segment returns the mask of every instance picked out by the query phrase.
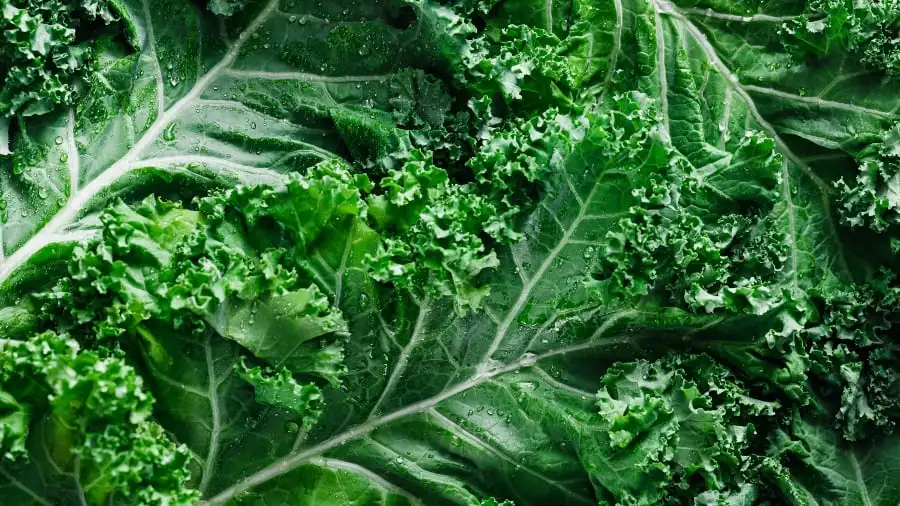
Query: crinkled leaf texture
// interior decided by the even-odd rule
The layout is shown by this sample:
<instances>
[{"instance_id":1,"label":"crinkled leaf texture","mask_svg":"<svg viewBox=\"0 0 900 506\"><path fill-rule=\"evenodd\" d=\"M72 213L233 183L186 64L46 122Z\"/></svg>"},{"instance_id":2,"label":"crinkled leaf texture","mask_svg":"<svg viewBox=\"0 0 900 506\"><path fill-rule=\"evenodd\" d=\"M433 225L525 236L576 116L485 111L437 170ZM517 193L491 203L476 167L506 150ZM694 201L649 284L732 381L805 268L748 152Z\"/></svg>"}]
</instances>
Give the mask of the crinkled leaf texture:
<instances>
[{"instance_id":1,"label":"crinkled leaf texture","mask_svg":"<svg viewBox=\"0 0 900 506\"><path fill-rule=\"evenodd\" d=\"M14 154L0 159L0 289L0 497L11 504L402 505L799 505L894 506L900 503L900 438L891 434L900 412L900 351L891 330L900 308L890 235L897 225L897 81L852 48L807 51L816 21L801 2L738 2L693 0L253 1L124 0L115 4L123 33L97 41L90 83L68 108L18 119Z\"/></svg>"}]
</instances>

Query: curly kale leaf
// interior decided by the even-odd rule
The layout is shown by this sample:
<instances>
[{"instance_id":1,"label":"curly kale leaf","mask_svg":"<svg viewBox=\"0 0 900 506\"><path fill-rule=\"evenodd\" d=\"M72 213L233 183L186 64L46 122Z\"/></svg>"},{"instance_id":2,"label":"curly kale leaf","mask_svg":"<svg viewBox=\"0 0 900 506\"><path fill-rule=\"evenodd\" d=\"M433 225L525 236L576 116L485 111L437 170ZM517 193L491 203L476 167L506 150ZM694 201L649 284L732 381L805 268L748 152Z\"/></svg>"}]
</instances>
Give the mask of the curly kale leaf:
<instances>
[{"instance_id":1,"label":"curly kale leaf","mask_svg":"<svg viewBox=\"0 0 900 506\"><path fill-rule=\"evenodd\" d=\"M478 276L485 270L499 265L496 254L485 245L486 238L505 226L499 220L497 207L488 199L476 193L474 187L450 183L446 171L435 166L426 154L414 151L400 169L390 171L380 184L386 193L374 197L370 203L370 211L378 229L388 231L388 237L383 241L379 250L371 259L374 278L435 297L449 296L455 298L459 310L478 307L489 290L479 285Z\"/></svg>"},{"instance_id":2,"label":"curly kale leaf","mask_svg":"<svg viewBox=\"0 0 900 506\"><path fill-rule=\"evenodd\" d=\"M900 222L900 124L897 124L883 133L880 140L869 145L856 157L859 165L857 175L848 182L842 178L834 184L840 193L840 205L838 209L843 222L852 227L866 226L881 233Z\"/></svg>"},{"instance_id":3,"label":"curly kale leaf","mask_svg":"<svg viewBox=\"0 0 900 506\"><path fill-rule=\"evenodd\" d=\"M796 19L788 22L782 27L782 31L799 50L801 55L810 53L820 55L826 55L842 51L849 51L858 55L863 63L891 75L900 74L900 4L893 0L864 0L860 1L842 0L812 0L807 3L805 12Z\"/></svg>"},{"instance_id":4,"label":"curly kale leaf","mask_svg":"<svg viewBox=\"0 0 900 506\"><path fill-rule=\"evenodd\" d=\"M30 473L51 490L60 482L74 478L85 504L109 504L118 501L144 506L161 504L184 505L196 504L198 497L197 491L183 487L189 476L190 454L184 446L172 443L161 427L151 420L152 396L144 388L142 379L132 367L126 365L121 354L85 351L72 339L52 332L30 335L27 340L0 339L0 394L3 410L0 426L0 448L6 468ZM47 495L61 502L75 500L64 487ZM43 457L29 456L26 448L44 447ZM26 501L31 498L13 491L11 501Z\"/></svg>"},{"instance_id":5,"label":"curly kale leaf","mask_svg":"<svg viewBox=\"0 0 900 506\"><path fill-rule=\"evenodd\" d=\"M0 40L0 124L0 141L7 141L9 118L16 115L31 116L45 114L60 105L71 105L85 83L85 79L93 66L92 45L92 26L99 24L109 24L117 19L114 5L104 0L87 0L73 1L3 0L0 4L0 30L4 36ZM0 142L0 152L8 152L7 142Z\"/></svg>"},{"instance_id":6,"label":"curly kale leaf","mask_svg":"<svg viewBox=\"0 0 900 506\"><path fill-rule=\"evenodd\" d=\"M598 478L620 504L682 504L692 500L698 503L716 496L718 505L724 497L757 497L760 493L752 483L759 457L754 446L760 436L758 432L780 408L777 402L755 399L730 372L707 356L678 356L652 362L643 361L612 365L602 379L603 387L597 395L597 406L601 420L599 428L605 432L596 448L602 453L593 458L605 459L615 468L628 470L622 473L600 472Z\"/></svg>"},{"instance_id":7,"label":"curly kale leaf","mask_svg":"<svg viewBox=\"0 0 900 506\"><path fill-rule=\"evenodd\" d=\"M596 289L608 300L635 300L652 293L657 294L665 304L710 312L718 309L764 314L782 300L778 274L787 254L783 235L767 216L778 195L781 158L774 150L774 141L760 134L748 132L744 137L732 143L730 153L698 170L682 156L663 144L657 149L670 151L668 165L662 163L649 175L646 188L637 187L632 192L640 204L631 208L628 215L606 234L598 260Z\"/></svg>"},{"instance_id":8,"label":"curly kale leaf","mask_svg":"<svg viewBox=\"0 0 900 506\"><path fill-rule=\"evenodd\" d=\"M75 249L68 276L60 280L52 290L36 294L46 326L65 328L85 342L118 343L125 347L137 346L156 369L167 370L173 362L166 336L181 333L201 344L209 331L235 343L259 365L242 362L237 373L255 387L258 401L282 407L302 416L304 425L311 425L321 412L322 399L315 378L338 387L345 372L343 342L348 331L346 322L316 285L306 253L329 228L345 219L355 220L365 209L355 182L340 165L326 163L311 170L308 175L290 178L283 189L237 187L199 200L195 211L151 196L135 207L120 202L101 215L103 229L99 238ZM304 382L294 381L293 375L305 377Z\"/></svg>"}]
</instances>

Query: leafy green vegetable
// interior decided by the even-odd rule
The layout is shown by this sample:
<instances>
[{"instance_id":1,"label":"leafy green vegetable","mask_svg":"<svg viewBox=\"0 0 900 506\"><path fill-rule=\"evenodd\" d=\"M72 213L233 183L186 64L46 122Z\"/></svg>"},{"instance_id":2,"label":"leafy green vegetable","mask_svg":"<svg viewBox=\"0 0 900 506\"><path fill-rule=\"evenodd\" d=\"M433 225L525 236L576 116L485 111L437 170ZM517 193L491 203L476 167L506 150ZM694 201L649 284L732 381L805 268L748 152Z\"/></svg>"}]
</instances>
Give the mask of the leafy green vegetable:
<instances>
[{"instance_id":1,"label":"leafy green vegetable","mask_svg":"<svg viewBox=\"0 0 900 506\"><path fill-rule=\"evenodd\" d=\"M846 50L857 54L865 64L879 69L890 75L896 75L900 70L900 5L893 1L877 1L813 0L808 2L803 14L785 25L784 32L794 39L801 50L822 54Z\"/></svg>"},{"instance_id":2,"label":"leafy green vegetable","mask_svg":"<svg viewBox=\"0 0 900 506\"><path fill-rule=\"evenodd\" d=\"M79 498L90 503L166 504L192 504L196 502L196 491L183 489L183 481L189 477L189 450L171 441L160 426L150 420L152 396L144 390L141 378L118 356L103 357L93 352L80 350L76 342L64 336L46 332L27 336L24 340L4 339L0 342L0 381L4 409L2 446L4 465L18 466L29 475L29 481L37 483L42 475L46 501L69 502ZM27 503L35 500L34 492L24 484L4 491L6 500Z\"/></svg>"},{"instance_id":3,"label":"leafy green vegetable","mask_svg":"<svg viewBox=\"0 0 900 506\"><path fill-rule=\"evenodd\" d=\"M103 34L92 24L110 24L118 18L115 7L105 0L82 0L73 2L22 0L4 0L0 5L0 12L3 37L0 43L0 90L0 155L10 154L7 142L10 118L18 115L29 116L46 114L58 105L71 105L77 96L79 87L92 65L92 39Z\"/></svg>"},{"instance_id":4,"label":"leafy green vegetable","mask_svg":"<svg viewBox=\"0 0 900 506\"><path fill-rule=\"evenodd\" d=\"M850 227L866 226L881 232L887 231L891 226L896 224L897 195L895 191L897 174L900 169L900 125L896 125L883 133L883 138L870 144L857 155L859 167L855 177L848 177L850 184L842 178L836 184L840 192L840 207L841 217Z\"/></svg>"},{"instance_id":5,"label":"leafy green vegetable","mask_svg":"<svg viewBox=\"0 0 900 506\"><path fill-rule=\"evenodd\" d=\"M695 505L894 506L900 502L900 344L894 332L900 317L900 211L899 4L891 1L551 0L199 0L40 2L0 0L0 151L0 497L11 504L152 505Z\"/></svg>"}]
</instances>

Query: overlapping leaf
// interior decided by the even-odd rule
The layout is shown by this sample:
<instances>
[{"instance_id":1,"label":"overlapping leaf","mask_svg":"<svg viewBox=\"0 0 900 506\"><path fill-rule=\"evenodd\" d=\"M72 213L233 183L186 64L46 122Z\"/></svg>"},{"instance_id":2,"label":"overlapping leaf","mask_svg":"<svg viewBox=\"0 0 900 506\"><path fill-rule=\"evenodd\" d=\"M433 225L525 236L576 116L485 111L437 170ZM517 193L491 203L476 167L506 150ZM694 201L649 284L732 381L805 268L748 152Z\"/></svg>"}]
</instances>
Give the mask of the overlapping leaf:
<instances>
[{"instance_id":1,"label":"overlapping leaf","mask_svg":"<svg viewBox=\"0 0 900 506\"><path fill-rule=\"evenodd\" d=\"M895 420L898 367L892 333L896 285L890 272L894 210L896 82L883 72L890 67L889 18L871 20L856 6L853 37L839 35L840 3L609 1L186 2L123 2L121 15L126 40L100 43L90 89L72 108L21 122L12 157L3 160L3 289L8 307L0 311L0 337L21 340L37 327L66 331L88 349L79 356L130 363L156 399L150 423L148 402L126 408L150 428L131 433L86 431L85 462L111 462L127 471L95 480L103 491L154 473L145 456L183 444L192 454L189 485L209 504L520 504L807 504L892 505L898 502ZM32 472L41 460L0 468L0 486L35 504L68 496L86 485L78 473ZM35 416L19 392L0 384L0 449L18 463L37 439ZM135 498L84 494L85 503L156 501L156 488L134 486ZM42 489L43 475L68 479ZM816 32L824 8L826 34Z\"/></svg>"}]
</instances>

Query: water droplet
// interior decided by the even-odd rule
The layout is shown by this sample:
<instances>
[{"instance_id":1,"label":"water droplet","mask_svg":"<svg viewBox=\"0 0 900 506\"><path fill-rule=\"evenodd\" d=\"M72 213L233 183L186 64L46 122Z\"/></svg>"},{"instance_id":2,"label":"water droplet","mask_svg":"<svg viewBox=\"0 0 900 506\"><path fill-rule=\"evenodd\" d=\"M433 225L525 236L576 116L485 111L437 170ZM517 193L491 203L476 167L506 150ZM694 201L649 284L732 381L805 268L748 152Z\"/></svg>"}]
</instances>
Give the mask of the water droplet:
<instances>
[{"instance_id":1,"label":"water droplet","mask_svg":"<svg viewBox=\"0 0 900 506\"><path fill-rule=\"evenodd\" d=\"M173 123L166 127L163 133L163 139L167 142L171 142L175 140L176 134L176 125L177 124Z\"/></svg>"},{"instance_id":2,"label":"water droplet","mask_svg":"<svg viewBox=\"0 0 900 506\"><path fill-rule=\"evenodd\" d=\"M293 15L289 17L289 22L292 23L296 22L297 20L297 16Z\"/></svg>"},{"instance_id":3,"label":"water droplet","mask_svg":"<svg viewBox=\"0 0 900 506\"><path fill-rule=\"evenodd\" d=\"M55 140L56 145L62 145L63 141L63 139L61 136L57 136Z\"/></svg>"},{"instance_id":4,"label":"water droplet","mask_svg":"<svg viewBox=\"0 0 900 506\"><path fill-rule=\"evenodd\" d=\"M299 425L295 422L288 422L285 425L285 431L291 434L294 434L299 432Z\"/></svg>"},{"instance_id":5,"label":"water droplet","mask_svg":"<svg viewBox=\"0 0 900 506\"><path fill-rule=\"evenodd\" d=\"M255 130L257 127L257 123L255 122L251 122L250 124L250 128Z\"/></svg>"},{"instance_id":6,"label":"water droplet","mask_svg":"<svg viewBox=\"0 0 900 506\"><path fill-rule=\"evenodd\" d=\"M805 88L801 88L798 90L798 94L801 96L806 96L807 92L807 89Z\"/></svg>"},{"instance_id":7,"label":"water droplet","mask_svg":"<svg viewBox=\"0 0 900 506\"><path fill-rule=\"evenodd\" d=\"M67 153L62 153L60 156L60 162L64 163L68 162L69 157Z\"/></svg>"},{"instance_id":8,"label":"water droplet","mask_svg":"<svg viewBox=\"0 0 900 506\"><path fill-rule=\"evenodd\" d=\"M482 412L484 410L484 406L478 406L476 409L477 412Z\"/></svg>"},{"instance_id":9,"label":"water droplet","mask_svg":"<svg viewBox=\"0 0 900 506\"><path fill-rule=\"evenodd\" d=\"M301 25L305 25L307 22L307 18L305 17L301 17L299 21L299 22Z\"/></svg>"},{"instance_id":10,"label":"water droplet","mask_svg":"<svg viewBox=\"0 0 900 506\"><path fill-rule=\"evenodd\" d=\"M492 409L488 409L487 412L487 413L489 416L493 416L494 415L494 411Z\"/></svg>"},{"instance_id":11,"label":"water droplet","mask_svg":"<svg viewBox=\"0 0 900 506\"><path fill-rule=\"evenodd\" d=\"M38 196L42 199L46 199L48 195L48 193L46 189L44 188L40 188L38 192Z\"/></svg>"}]
</instances>

